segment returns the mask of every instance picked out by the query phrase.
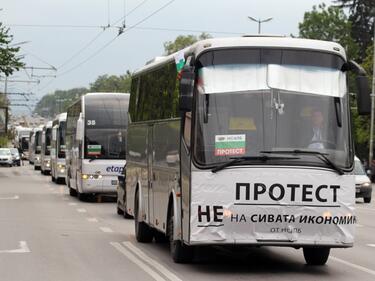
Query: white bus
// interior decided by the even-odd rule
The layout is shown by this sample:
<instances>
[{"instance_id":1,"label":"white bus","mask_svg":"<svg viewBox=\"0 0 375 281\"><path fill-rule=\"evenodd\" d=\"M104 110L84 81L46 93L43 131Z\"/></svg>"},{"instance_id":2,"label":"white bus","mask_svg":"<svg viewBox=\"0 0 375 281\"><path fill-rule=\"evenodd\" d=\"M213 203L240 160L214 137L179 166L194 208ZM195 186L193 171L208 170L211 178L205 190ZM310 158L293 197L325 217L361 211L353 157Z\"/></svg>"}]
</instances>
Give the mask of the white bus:
<instances>
[{"instance_id":1,"label":"white bus","mask_svg":"<svg viewBox=\"0 0 375 281\"><path fill-rule=\"evenodd\" d=\"M350 125L349 97L346 80L348 70L356 71L359 90L357 97L359 114L369 114L369 91L365 72L354 62L348 60L342 46L331 42L281 37L244 37L237 38L208 39L195 44L178 53L150 63L135 73L132 78L129 114L126 178L126 213L135 217L136 239L141 242L159 241L169 237L171 255L175 262L188 262L193 258L194 248L201 245L285 246L303 249L306 263L316 265L326 264L331 248L353 247L356 218L355 213L355 188L353 170L354 150ZM185 62L182 72L177 76L176 66Z\"/></svg>"},{"instance_id":2,"label":"white bus","mask_svg":"<svg viewBox=\"0 0 375 281\"><path fill-rule=\"evenodd\" d=\"M42 130L42 134L41 153L41 173L45 175L46 175L50 174L51 170L51 152L52 132L52 121L48 121L45 125Z\"/></svg>"},{"instance_id":3,"label":"white bus","mask_svg":"<svg viewBox=\"0 0 375 281\"><path fill-rule=\"evenodd\" d=\"M90 93L83 96L68 109L67 116L66 145L67 145L66 162L66 167L67 171L66 182L69 188L70 195L77 196L79 200L84 200L87 194L116 194L117 182L117 176L120 175L125 164L125 146L127 123L127 111L129 99L129 94L119 93Z\"/></svg>"},{"instance_id":4,"label":"white bus","mask_svg":"<svg viewBox=\"0 0 375 281\"><path fill-rule=\"evenodd\" d=\"M34 129L34 134L33 153L33 158L34 170L40 170L41 166L41 157L42 139L42 134L43 126L41 126Z\"/></svg>"},{"instance_id":5,"label":"white bus","mask_svg":"<svg viewBox=\"0 0 375 281\"><path fill-rule=\"evenodd\" d=\"M30 133L29 138L29 147L28 151L29 155L29 164L33 165L34 163L34 157L35 151L34 153L35 136L35 132L36 128L33 128Z\"/></svg>"},{"instance_id":6,"label":"white bus","mask_svg":"<svg viewBox=\"0 0 375 281\"><path fill-rule=\"evenodd\" d=\"M53 122L52 127L52 132L51 155L51 177L52 181L57 183L64 182L66 177L65 158L65 154L66 148L65 141L66 123L67 113L62 113L57 116Z\"/></svg>"}]
</instances>

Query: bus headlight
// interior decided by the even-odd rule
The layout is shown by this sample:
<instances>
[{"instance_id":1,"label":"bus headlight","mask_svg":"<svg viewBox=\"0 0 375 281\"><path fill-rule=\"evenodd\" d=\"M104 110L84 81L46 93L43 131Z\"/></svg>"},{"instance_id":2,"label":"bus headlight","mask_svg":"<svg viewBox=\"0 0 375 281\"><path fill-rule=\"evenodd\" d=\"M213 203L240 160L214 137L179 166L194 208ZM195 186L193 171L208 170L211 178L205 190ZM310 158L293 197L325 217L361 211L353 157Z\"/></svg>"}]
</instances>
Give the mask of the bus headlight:
<instances>
[{"instance_id":1,"label":"bus headlight","mask_svg":"<svg viewBox=\"0 0 375 281\"><path fill-rule=\"evenodd\" d=\"M50 160L45 160L44 162L46 166L46 167L50 167Z\"/></svg>"},{"instance_id":2,"label":"bus headlight","mask_svg":"<svg viewBox=\"0 0 375 281\"><path fill-rule=\"evenodd\" d=\"M361 187L363 187L367 188L371 186L371 183L370 182L366 182L361 185Z\"/></svg>"},{"instance_id":3,"label":"bus headlight","mask_svg":"<svg viewBox=\"0 0 375 281\"><path fill-rule=\"evenodd\" d=\"M64 173L65 171L65 165L61 164L59 164L57 165L57 169L58 169L60 173Z\"/></svg>"},{"instance_id":4,"label":"bus headlight","mask_svg":"<svg viewBox=\"0 0 375 281\"><path fill-rule=\"evenodd\" d=\"M102 175L94 174L95 175L86 174L82 174L82 179L86 180L89 179L91 180L96 179L101 179L102 177Z\"/></svg>"}]
</instances>

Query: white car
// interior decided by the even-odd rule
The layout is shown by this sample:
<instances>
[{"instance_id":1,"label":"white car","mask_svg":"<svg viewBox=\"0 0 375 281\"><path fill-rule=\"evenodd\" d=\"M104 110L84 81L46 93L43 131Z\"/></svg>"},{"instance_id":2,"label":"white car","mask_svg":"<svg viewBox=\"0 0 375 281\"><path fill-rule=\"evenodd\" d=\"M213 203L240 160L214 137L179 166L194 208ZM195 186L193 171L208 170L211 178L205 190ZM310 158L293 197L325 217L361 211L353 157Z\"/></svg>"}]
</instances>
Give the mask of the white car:
<instances>
[{"instance_id":1,"label":"white car","mask_svg":"<svg viewBox=\"0 0 375 281\"><path fill-rule=\"evenodd\" d=\"M0 165L5 165L11 167L13 166L13 158L11 152L12 151L8 148L0 148Z\"/></svg>"},{"instance_id":2,"label":"white car","mask_svg":"<svg viewBox=\"0 0 375 281\"><path fill-rule=\"evenodd\" d=\"M357 198L363 198L365 203L371 203L372 187L371 182L369 178L366 174L365 170L362 165L360 160L356 157L355 158L354 171L355 177L356 197Z\"/></svg>"}]
</instances>

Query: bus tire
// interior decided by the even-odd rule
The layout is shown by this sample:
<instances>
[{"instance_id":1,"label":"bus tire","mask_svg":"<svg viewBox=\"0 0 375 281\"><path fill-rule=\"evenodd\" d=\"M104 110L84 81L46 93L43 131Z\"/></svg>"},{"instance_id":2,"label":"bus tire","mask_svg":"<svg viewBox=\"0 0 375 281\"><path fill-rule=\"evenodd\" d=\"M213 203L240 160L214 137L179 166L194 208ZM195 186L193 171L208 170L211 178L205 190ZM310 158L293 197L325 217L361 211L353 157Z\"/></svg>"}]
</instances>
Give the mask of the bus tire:
<instances>
[{"instance_id":1,"label":"bus tire","mask_svg":"<svg viewBox=\"0 0 375 281\"><path fill-rule=\"evenodd\" d=\"M79 201L85 201L87 197L86 194L79 192L78 188L77 187L76 194L77 192L77 197Z\"/></svg>"},{"instance_id":2,"label":"bus tire","mask_svg":"<svg viewBox=\"0 0 375 281\"><path fill-rule=\"evenodd\" d=\"M194 256L194 252L192 247L190 246L185 245L181 240L174 240L173 236L174 230L174 219L173 208L171 208L170 213L168 219L168 235L170 246L170 254L172 258L175 263L180 263L182 264L191 262Z\"/></svg>"},{"instance_id":3,"label":"bus tire","mask_svg":"<svg viewBox=\"0 0 375 281\"><path fill-rule=\"evenodd\" d=\"M304 257L307 264L308 265L320 266L325 265L329 257L330 252L330 248L326 247L304 247L303 250Z\"/></svg>"},{"instance_id":4,"label":"bus tire","mask_svg":"<svg viewBox=\"0 0 375 281\"><path fill-rule=\"evenodd\" d=\"M70 187L69 188L69 195L73 197L75 197L77 194L76 190Z\"/></svg>"},{"instance_id":5,"label":"bus tire","mask_svg":"<svg viewBox=\"0 0 375 281\"><path fill-rule=\"evenodd\" d=\"M141 243L148 243L152 242L153 238L153 231L151 227L149 226L144 222L139 220L139 212L140 214L139 205L139 201L138 190L137 190L135 198L135 206L134 210L135 210L134 218L135 226L135 232L136 240Z\"/></svg>"}]
</instances>

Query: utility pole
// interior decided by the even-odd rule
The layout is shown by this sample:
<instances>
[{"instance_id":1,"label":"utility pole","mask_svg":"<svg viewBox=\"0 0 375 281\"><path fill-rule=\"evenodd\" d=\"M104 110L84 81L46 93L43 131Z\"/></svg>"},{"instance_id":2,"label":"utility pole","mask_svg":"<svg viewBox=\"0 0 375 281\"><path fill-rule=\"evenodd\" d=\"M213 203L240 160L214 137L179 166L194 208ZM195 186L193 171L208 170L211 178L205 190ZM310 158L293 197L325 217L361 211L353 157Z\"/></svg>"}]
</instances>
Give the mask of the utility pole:
<instances>
[{"instance_id":1,"label":"utility pole","mask_svg":"<svg viewBox=\"0 0 375 281\"><path fill-rule=\"evenodd\" d=\"M270 17L272 18L268 18L263 20L259 19L261 18L257 19L250 16L248 16L249 19L253 21L258 23L258 34L261 34L261 25L262 23L271 21L274 18Z\"/></svg>"},{"instance_id":2,"label":"utility pole","mask_svg":"<svg viewBox=\"0 0 375 281\"><path fill-rule=\"evenodd\" d=\"M375 18L374 20L374 35L373 44L374 50L373 57L373 71L372 84L371 103L371 115L370 130L370 134L369 153L369 164L368 162L369 167L371 167L373 158L373 152L374 132L374 125L375 105Z\"/></svg>"}]
</instances>

